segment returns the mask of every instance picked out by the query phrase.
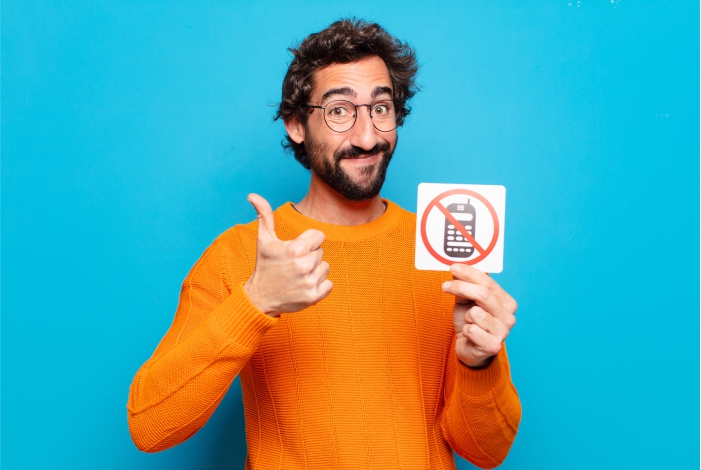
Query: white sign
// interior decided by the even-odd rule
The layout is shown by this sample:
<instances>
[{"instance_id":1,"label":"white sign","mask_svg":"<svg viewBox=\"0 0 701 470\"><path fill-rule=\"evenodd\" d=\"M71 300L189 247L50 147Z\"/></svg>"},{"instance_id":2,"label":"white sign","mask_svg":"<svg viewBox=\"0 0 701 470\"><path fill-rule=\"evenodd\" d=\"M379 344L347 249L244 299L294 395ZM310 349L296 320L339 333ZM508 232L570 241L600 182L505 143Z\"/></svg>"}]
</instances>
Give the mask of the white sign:
<instances>
[{"instance_id":1,"label":"white sign","mask_svg":"<svg viewBox=\"0 0 701 470\"><path fill-rule=\"evenodd\" d=\"M504 186L496 185L441 184L421 183L418 187L417 218L415 253L415 267L421 270L437 270L448 271L451 265L455 263L469 264L487 273L500 273L503 268L503 254L505 219L505 204L506 190Z\"/></svg>"}]
</instances>

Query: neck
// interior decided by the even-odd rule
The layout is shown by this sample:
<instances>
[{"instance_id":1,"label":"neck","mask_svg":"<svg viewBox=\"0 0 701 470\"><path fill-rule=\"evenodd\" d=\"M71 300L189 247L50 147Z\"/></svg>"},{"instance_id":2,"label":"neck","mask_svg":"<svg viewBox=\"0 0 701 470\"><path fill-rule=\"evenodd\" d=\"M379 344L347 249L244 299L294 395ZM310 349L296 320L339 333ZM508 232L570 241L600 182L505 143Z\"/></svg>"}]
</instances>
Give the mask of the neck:
<instances>
[{"instance_id":1,"label":"neck","mask_svg":"<svg viewBox=\"0 0 701 470\"><path fill-rule=\"evenodd\" d=\"M295 206L298 211L304 215L321 222L337 225L359 225L371 222L380 217L385 212L385 206L379 195L364 201L350 201L339 194L324 183L312 172L309 190L305 197Z\"/></svg>"}]
</instances>

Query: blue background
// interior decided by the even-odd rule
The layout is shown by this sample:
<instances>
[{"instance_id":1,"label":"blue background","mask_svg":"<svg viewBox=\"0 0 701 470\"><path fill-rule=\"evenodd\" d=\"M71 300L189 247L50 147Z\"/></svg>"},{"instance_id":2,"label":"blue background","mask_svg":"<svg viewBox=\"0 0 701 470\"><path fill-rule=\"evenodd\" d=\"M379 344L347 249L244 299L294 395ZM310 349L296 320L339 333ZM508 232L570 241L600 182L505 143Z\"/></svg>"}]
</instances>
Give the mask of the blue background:
<instances>
[{"instance_id":1,"label":"blue background","mask_svg":"<svg viewBox=\"0 0 701 470\"><path fill-rule=\"evenodd\" d=\"M376 21L415 47L422 67L413 111L404 128L382 195L413 211L420 181L501 184L507 187L505 270L495 278L519 301L518 323L508 341L515 383L523 402L523 422L504 469L699 468L699 4L693 1L561 0L545 2L481 1L447 3L346 1L342 2L84 2L8 0L2 2L2 468L7 469L215 469L244 467L245 447L240 386L235 384L206 427L186 443L156 455L141 454L130 441L126 420L127 389L137 368L149 357L172 320L182 279L207 246L224 229L255 217L245 194L258 191L275 206L304 197L309 175L280 147L283 125L272 120L291 45L342 16L354 15Z\"/></svg>"}]
</instances>

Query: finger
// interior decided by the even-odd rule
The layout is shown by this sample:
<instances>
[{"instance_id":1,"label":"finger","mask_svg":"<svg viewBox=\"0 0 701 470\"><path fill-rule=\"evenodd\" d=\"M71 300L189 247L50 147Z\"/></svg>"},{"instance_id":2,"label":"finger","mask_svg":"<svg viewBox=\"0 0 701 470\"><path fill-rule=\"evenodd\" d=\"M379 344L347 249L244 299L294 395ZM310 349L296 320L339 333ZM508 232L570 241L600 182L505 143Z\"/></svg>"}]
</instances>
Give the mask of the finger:
<instances>
[{"instance_id":1,"label":"finger","mask_svg":"<svg viewBox=\"0 0 701 470\"><path fill-rule=\"evenodd\" d=\"M505 322L509 314L504 307L493 294L491 290L484 286L460 280L454 280L452 281L447 281L443 283L443 290L448 293L455 295L459 298L473 301L491 315ZM460 302L457 298L455 302L466 303L464 300Z\"/></svg>"},{"instance_id":2,"label":"finger","mask_svg":"<svg viewBox=\"0 0 701 470\"><path fill-rule=\"evenodd\" d=\"M464 264L456 263L451 266L451 272L455 278L465 281L485 286L491 290L497 298L506 308L511 314L515 313L517 306L516 301L495 281L485 273L476 268Z\"/></svg>"},{"instance_id":3,"label":"finger","mask_svg":"<svg viewBox=\"0 0 701 470\"><path fill-rule=\"evenodd\" d=\"M466 324L463 328L463 335L467 337L474 345L477 351L482 353L486 356L492 356L498 354L501 348L502 344L501 340L487 332L475 324Z\"/></svg>"},{"instance_id":4,"label":"finger","mask_svg":"<svg viewBox=\"0 0 701 470\"><path fill-rule=\"evenodd\" d=\"M468 301L468 303L460 303L456 302L454 306L453 313L453 323L455 328L455 332L458 333L461 331L465 323L466 314L469 309L470 308L475 305L473 301Z\"/></svg>"},{"instance_id":5,"label":"finger","mask_svg":"<svg viewBox=\"0 0 701 470\"><path fill-rule=\"evenodd\" d=\"M314 276L315 271L322 262L323 260L323 252L320 248L300 257L297 253L292 253L297 259L295 264L296 268L295 273L301 276Z\"/></svg>"},{"instance_id":6,"label":"finger","mask_svg":"<svg viewBox=\"0 0 701 470\"><path fill-rule=\"evenodd\" d=\"M314 260L313 265L312 271L316 269L323 260L323 249L320 247L315 250L314 250L308 255Z\"/></svg>"},{"instance_id":7,"label":"finger","mask_svg":"<svg viewBox=\"0 0 701 470\"><path fill-rule=\"evenodd\" d=\"M333 282L327 279L326 279L318 286L317 291L317 292L319 296L319 300L321 300L328 296L331 291L333 287Z\"/></svg>"},{"instance_id":8,"label":"finger","mask_svg":"<svg viewBox=\"0 0 701 470\"><path fill-rule=\"evenodd\" d=\"M456 336L456 344L455 342L457 356L464 364L469 365L482 362L486 359L485 353L473 343L470 339L465 336L461 330Z\"/></svg>"},{"instance_id":9,"label":"finger","mask_svg":"<svg viewBox=\"0 0 701 470\"><path fill-rule=\"evenodd\" d=\"M319 286L326 280L328 275L330 271L330 266L328 262L322 261L314 270L311 275L317 280L317 285Z\"/></svg>"},{"instance_id":10,"label":"finger","mask_svg":"<svg viewBox=\"0 0 701 470\"><path fill-rule=\"evenodd\" d=\"M474 324L478 326L483 330L491 334L501 340L505 339L508 334L508 330L505 325L498 321L491 315L478 306L474 306L468 309L465 314L465 322Z\"/></svg>"},{"instance_id":11,"label":"finger","mask_svg":"<svg viewBox=\"0 0 701 470\"><path fill-rule=\"evenodd\" d=\"M300 254L305 254L319 248L325 239L325 234L318 230L312 229L308 229L292 241L295 248L299 250Z\"/></svg>"},{"instance_id":12,"label":"finger","mask_svg":"<svg viewBox=\"0 0 701 470\"><path fill-rule=\"evenodd\" d=\"M274 217L272 209L267 200L256 194L252 193L249 194L247 199L254 207L258 215L258 239L277 239L274 227Z\"/></svg>"}]
</instances>

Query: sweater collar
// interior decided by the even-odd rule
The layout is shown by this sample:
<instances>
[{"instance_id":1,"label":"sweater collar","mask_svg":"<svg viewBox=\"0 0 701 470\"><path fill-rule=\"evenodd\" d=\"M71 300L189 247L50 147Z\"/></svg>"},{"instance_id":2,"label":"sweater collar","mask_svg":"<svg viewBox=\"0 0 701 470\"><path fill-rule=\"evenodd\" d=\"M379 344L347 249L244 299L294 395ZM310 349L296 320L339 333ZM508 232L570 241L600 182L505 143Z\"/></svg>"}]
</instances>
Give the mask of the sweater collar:
<instances>
[{"instance_id":1,"label":"sweater collar","mask_svg":"<svg viewBox=\"0 0 701 470\"><path fill-rule=\"evenodd\" d=\"M278 208L275 212L276 219L283 223L288 225L299 231L300 233L308 229L315 229L323 232L328 240L352 242L372 238L384 234L396 226L404 211L399 206L392 202L385 199L381 200L387 204L386 211L378 218L371 222L360 225L337 225L321 222L303 215L294 208L292 203L288 202Z\"/></svg>"}]
</instances>

